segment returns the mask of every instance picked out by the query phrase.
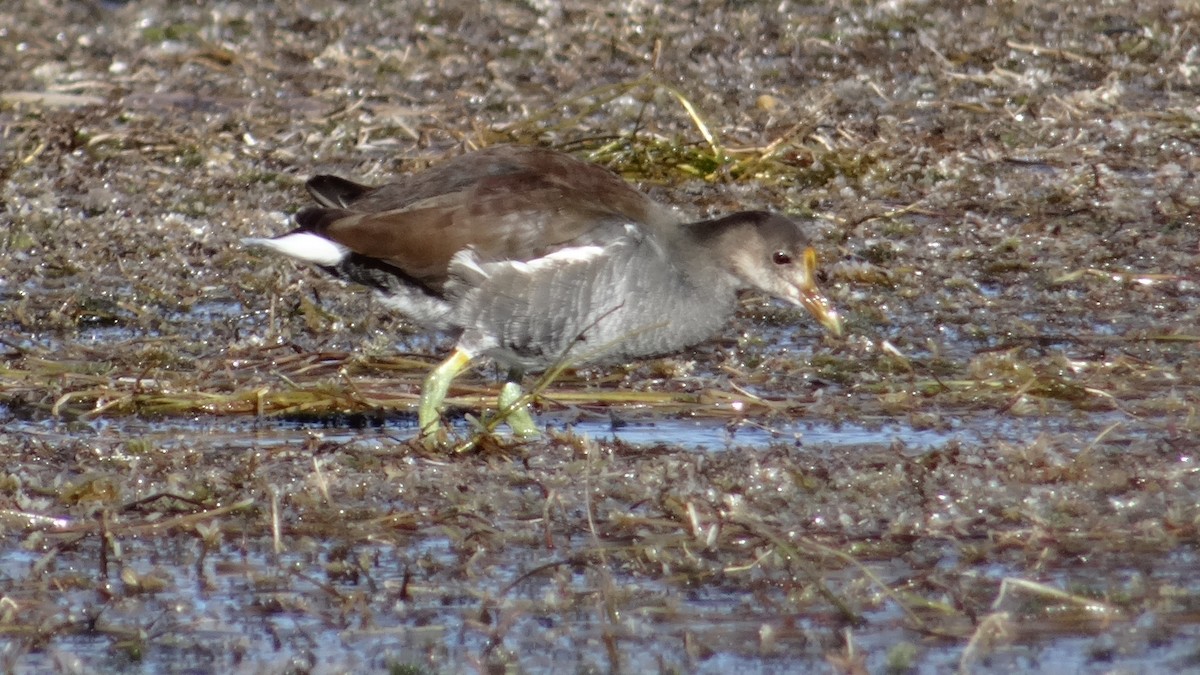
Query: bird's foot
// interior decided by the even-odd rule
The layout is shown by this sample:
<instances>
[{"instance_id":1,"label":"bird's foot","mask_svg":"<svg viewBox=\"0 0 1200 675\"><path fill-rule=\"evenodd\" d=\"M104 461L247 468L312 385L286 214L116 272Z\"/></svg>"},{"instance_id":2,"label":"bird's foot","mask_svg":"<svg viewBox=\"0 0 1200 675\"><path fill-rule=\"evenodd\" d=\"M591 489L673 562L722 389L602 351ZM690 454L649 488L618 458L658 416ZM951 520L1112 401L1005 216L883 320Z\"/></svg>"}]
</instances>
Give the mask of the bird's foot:
<instances>
[{"instance_id":1,"label":"bird's foot","mask_svg":"<svg viewBox=\"0 0 1200 675\"><path fill-rule=\"evenodd\" d=\"M498 402L499 409L498 414L503 416L516 438L523 440L530 440L541 436L541 432L533 418L527 405L522 402L523 394L520 386L517 382L509 381L504 384L501 390Z\"/></svg>"}]
</instances>

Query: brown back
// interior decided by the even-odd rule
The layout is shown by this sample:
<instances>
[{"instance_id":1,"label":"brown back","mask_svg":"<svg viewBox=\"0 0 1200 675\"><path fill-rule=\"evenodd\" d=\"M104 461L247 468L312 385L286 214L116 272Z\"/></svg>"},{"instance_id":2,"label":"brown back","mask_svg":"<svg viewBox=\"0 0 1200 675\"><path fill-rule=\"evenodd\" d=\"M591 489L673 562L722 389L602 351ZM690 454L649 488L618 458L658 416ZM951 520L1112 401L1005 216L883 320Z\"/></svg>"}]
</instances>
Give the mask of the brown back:
<instances>
[{"instance_id":1,"label":"brown back","mask_svg":"<svg viewBox=\"0 0 1200 675\"><path fill-rule=\"evenodd\" d=\"M296 216L301 230L313 231L342 244L357 253L386 262L434 289L443 286L451 257L464 248L473 247L481 259L528 261L567 246L605 243L619 234L627 223L658 226L668 212L609 170L552 150L523 146L499 146L459 157L395 183L372 187L329 176L318 176L309 181L308 188L321 206L306 209Z\"/></svg>"}]
</instances>

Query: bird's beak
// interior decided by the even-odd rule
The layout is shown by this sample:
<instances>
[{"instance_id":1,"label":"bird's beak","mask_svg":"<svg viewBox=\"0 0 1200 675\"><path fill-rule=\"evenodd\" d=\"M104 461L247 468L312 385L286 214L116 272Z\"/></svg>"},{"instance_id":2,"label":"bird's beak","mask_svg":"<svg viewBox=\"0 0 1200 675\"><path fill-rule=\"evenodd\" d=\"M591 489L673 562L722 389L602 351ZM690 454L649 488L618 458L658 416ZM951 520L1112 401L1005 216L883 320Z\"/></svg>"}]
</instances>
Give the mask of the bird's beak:
<instances>
[{"instance_id":1,"label":"bird's beak","mask_svg":"<svg viewBox=\"0 0 1200 675\"><path fill-rule=\"evenodd\" d=\"M816 285L817 258L815 250L811 246L805 250L803 263L805 272L804 279L799 288L799 303L808 310L821 325L834 336L840 337L843 331L840 317L832 304Z\"/></svg>"}]
</instances>

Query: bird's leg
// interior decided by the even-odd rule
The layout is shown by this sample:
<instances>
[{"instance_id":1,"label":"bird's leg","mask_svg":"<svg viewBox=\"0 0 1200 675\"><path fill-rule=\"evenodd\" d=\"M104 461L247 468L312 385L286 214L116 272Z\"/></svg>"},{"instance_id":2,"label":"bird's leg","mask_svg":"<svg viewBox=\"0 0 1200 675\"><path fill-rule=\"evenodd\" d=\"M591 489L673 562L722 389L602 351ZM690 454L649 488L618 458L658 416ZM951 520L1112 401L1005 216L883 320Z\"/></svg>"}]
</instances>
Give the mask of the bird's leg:
<instances>
[{"instance_id":1,"label":"bird's leg","mask_svg":"<svg viewBox=\"0 0 1200 675\"><path fill-rule=\"evenodd\" d=\"M452 380L468 366L472 357L470 353L460 348L455 348L452 354L432 371L424 382L418 414L420 433L426 445L432 447L439 445L445 440L441 425L441 411Z\"/></svg>"},{"instance_id":2,"label":"bird's leg","mask_svg":"<svg viewBox=\"0 0 1200 675\"><path fill-rule=\"evenodd\" d=\"M498 399L499 414L504 416L514 435L519 438L527 439L539 436L540 432L531 414L527 405L520 404L523 394L520 382L522 375L522 370L513 367L509 372Z\"/></svg>"}]
</instances>

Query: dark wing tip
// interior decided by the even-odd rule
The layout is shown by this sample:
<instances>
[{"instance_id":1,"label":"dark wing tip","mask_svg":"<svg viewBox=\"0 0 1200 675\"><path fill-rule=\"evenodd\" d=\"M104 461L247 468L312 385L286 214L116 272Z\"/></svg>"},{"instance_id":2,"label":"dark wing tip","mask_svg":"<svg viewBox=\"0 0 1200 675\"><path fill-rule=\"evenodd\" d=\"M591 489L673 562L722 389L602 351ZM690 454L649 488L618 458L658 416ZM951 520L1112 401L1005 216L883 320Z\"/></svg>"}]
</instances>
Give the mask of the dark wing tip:
<instances>
[{"instance_id":1,"label":"dark wing tip","mask_svg":"<svg viewBox=\"0 0 1200 675\"><path fill-rule=\"evenodd\" d=\"M337 208L307 207L298 212L294 218L300 231L307 231L322 234L335 222L344 218L355 215L354 212Z\"/></svg>"},{"instance_id":2,"label":"dark wing tip","mask_svg":"<svg viewBox=\"0 0 1200 675\"><path fill-rule=\"evenodd\" d=\"M320 175L310 178L306 183L306 187L311 196L322 206L334 208L345 208L374 188L347 179L332 175Z\"/></svg>"}]
</instances>

